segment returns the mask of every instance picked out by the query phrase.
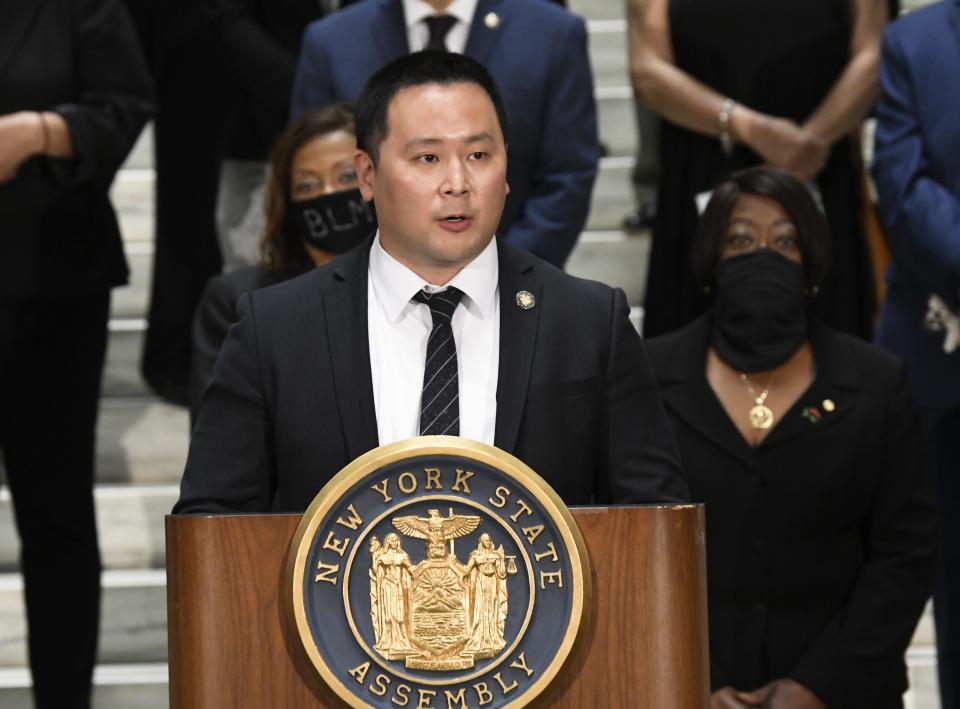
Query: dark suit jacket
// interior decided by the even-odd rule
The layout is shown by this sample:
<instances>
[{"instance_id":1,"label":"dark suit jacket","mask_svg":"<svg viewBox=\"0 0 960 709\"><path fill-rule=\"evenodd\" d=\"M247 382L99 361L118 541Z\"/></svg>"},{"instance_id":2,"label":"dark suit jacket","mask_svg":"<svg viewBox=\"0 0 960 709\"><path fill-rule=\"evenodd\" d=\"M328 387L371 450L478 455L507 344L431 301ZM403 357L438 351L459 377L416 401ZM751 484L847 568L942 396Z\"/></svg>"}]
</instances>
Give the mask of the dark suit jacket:
<instances>
[{"instance_id":1,"label":"dark suit jacket","mask_svg":"<svg viewBox=\"0 0 960 709\"><path fill-rule=\"evenodd\" d=\"M960 311L960 159L960 80L960 1L946 0L913 12L892 24L884 35L881 70L882 93L878 105L872 172L878 192L880 211L892 242L894 261L887 276L888 288L877 340L907 361L911 384L922 407L957 408L960 404L960 353L943 353L943 333L925 330L924 319L930 294L936 293Z\"/></svg>"},{"instance_id":2,"label":"dark suit jacket","mask_svg":"<svg viewBox=\"0 0 960 709\"><path fill-rule=\"evenodd\" d=\"M0 296L39 298L71 297L99 293L126 281L127 269L116 219L107 194L116 170L120 167L152 111L152 85L129 18L119 0L44 0L42 2L4 2L0 24L0 115L22 110L58 112L66 121L76 151L75 160L32 159L22 165L15 180L0 186Z\"/></svg>"},{"instance_id":3,"label":"dark suit jacket","mask_svg":"<svg viewBox=\"0 0 960 709\"><path fill-rule=\"evenodd\" d=\"M241 297L238 321L228 334L196 423L176 512L230 512L303 511L320 489L345 464L378 445L368 343L367 316L368 244L300 277ZM686 500L687 490L671 433L639 337L629 320L624 294L602 284L576 279L524 252L499 243L500 344L495 445L519 457L548 481L567 504ZM536 306L524 311L514 301L519 290L534 293Z\"/></svg>"},{"instance_id":4,"label":"dark suit jacket","mask_svg":"<svg viewBox=\"0 0 960 709\"><path fill-rule=\"evenodd\" d=\"M464 53L486 66L500 88L510 118L507 180L511 188L497 233L502 239L562 267L586 221L599 157L595 104L584 21L556 5L538 0L479 0ZM409 52L401 0L364 0L310 25L305 34L294 86L291 115L296 116L307 108L324 106L341 100L354 101L368 78L386 63ZM488 13L495 13L500 23L492 29L484 21Z\"/></svg>"},{"instance_id":5,"label":"dark suit jacket","mask_svg":"<svg viewBox=\"0 0 960 709\"><path fill-rule=\"evenodd\" d=\"M306 272L313 264L306 264L281 273L258 266L247 267L213 277L207 284L201 296L192 324L192 339L189 390L189 401L191 421L195 421L199 412L202 394L211 381L214 365L228 331L237 318L237 300L242 294L278 283Z\"/></svg>"},{"instance_id":6,"label":"dark suit jacket","mask_svg":"<svg viewBox=\"0 0 960 709\"><path fill-rule=\"evenodd\" d=\"M900 361L876 347L815 323L811 332L817 378L758 448L751 448L736 430L707 382L704 371L711 324L708 314L680 331L648 341L648 351L681 452L693 500L706 503L709 618L713 688L754 689L775 678L789 676L813 690L832 709L885 709L902 706L900 696L907 686L903 656L932 587L934 567L934 511L920 455L920 432ZM832 412L822 403L829 398L835 404Z\"/></svg>"}]
</instances>

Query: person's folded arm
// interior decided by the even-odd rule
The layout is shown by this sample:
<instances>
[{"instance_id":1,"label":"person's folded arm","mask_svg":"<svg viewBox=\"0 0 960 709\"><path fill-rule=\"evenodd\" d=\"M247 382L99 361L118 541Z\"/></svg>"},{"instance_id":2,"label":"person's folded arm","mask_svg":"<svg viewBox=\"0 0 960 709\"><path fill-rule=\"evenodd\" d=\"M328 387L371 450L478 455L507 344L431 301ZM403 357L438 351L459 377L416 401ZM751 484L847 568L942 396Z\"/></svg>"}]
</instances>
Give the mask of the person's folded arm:
<instances>
[{"instance_id":1,"label":"person's folded arm","mask_svg":"<svg viewBox=\"0 0 960 709\"><path fill-rule=\"evenodd\" d=\"M891 239L896 263L908 272L912 280L939 294L950 304L957 305L960 285L960 197L936 179L931 170L930 151L937 148L925 144L922 125L917 114L918 105L912 86L911 70L906 61L897 34L888 31L884 37L881 70L881 97L878 105L872 173L876 187L880 212Z\"/></svg>"},{"instance_id":2,"label":"person's folded arm","mask_svg":"<svg viewBox=\"0 0 960 709\"><path fill-rule=\"evenodd\" d=\"M597 121L593 82L588 58L586 29L582 21L571 22L565 37L557 41L552 48L554 55L549 83L544 92L548 102L539 125L540 140L536 149L536 164L531 174L532 185L522 212L501 237L513 245L531 252L561 268L586 222L600 154L597 133Z\"/></svg>"},{"instance_id":3,"label":"person's folded arm","mask_svg":"<svg viewBox=\"0 0 960 709\"><path fill-rule=\"evenodd\" d=\"M636 96L670 122L688 130L714 137L721 136L720 116L728 100L739 98L726 96L695 78L677 66L673 55L668 0L626 0L628 19L629 69ZM829 145L816 136L808 128L797 125L793 120L764 114L736 100L730 108L728 130L731 139L746 146L768 164L787 170L802 180L812 179L824 165L829 154Z\"/></svg>"},{"instance_id":4,"label":"person's folded arm","mask_svg":"<svg viewBox=\"0 0 960 709\"><path fill-rule=\"evenodd\" d=\"M874 498L863 536L865 561L844 605L796 664L788 676L814 692L828 707L871 707L906 690L903 658L932 589L935 567L935 538L936 516L929 477L923 460L920 423L907 387L904 368L900 365L892 375L885 410L885 430L875 431L875 438L884 448L884 466L872 493Z\"/></svg>"}]
</instances>

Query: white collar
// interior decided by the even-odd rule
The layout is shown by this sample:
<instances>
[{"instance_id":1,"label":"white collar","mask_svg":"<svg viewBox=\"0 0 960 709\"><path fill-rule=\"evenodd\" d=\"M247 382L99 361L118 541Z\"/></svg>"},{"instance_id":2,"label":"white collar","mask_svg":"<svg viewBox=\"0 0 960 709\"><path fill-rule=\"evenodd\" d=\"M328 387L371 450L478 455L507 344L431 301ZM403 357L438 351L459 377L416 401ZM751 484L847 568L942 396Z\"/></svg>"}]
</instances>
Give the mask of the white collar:
<instances>
[{"instance_id":1,"label":"white collar","mask_svg":"<svg viewBox=\"0 0 960 709\"><path fill-rule=\"evenodd\" d=\"M402 0L405 21L408 32L427 17L438 14L436 10L424 0ZM478 0L455 0L440 14L449 15L454 17L469 28L473 20Z\"/></svg>"},{"instance_id":2,"label":"white collar","mask_svg":"<svg viewBox=\"0 0 960 709\"><path fill-rule=\"evenodd\" d=\"M498 279L498 250L494 236L483 251L469 263L445 286L438 287L428 283L421 277L386 252L381 245L378 232L370 249L369 266L370 276L389 320L394 323L398 321L407 307L416 305L411 300L417 291L425 289L432 293L454 285L465 294L464 305L483 319L493 313L496 302Z\"/></svg>"}]
</instances>

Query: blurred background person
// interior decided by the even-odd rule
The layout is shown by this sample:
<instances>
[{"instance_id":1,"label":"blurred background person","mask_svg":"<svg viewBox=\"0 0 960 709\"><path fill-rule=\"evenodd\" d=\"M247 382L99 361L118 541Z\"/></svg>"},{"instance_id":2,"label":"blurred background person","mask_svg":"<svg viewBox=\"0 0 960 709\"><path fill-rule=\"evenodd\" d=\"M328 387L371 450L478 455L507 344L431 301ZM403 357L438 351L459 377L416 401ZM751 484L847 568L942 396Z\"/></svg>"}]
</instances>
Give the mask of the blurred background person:
<instances>
[{"instance_id":1,"label":"blurred background person","mask_svg":"<svg viewBox=\"0 0 960 709\"><path fill-rule=\"evenodd\" d=\"M212 378L213 366L229 327L236 319L236 300L244 293L291 278L324 263L360 244L377 230L373 207L361 199L354 167L355 142L353 108L344 104L335 104L323 109L307 111L291 124L273 149L265 205L265 226L260 239L260 263L212 278L202 295L193 324L193 353L191 363L190 398L191 419L196 420L203 393Z\"/></svg>"},{"instance_id":2,"label":"blurred background person","mask_svg":"<svg viewBox=\"0 0 960 709\"><path fill-rule=\"evenodd\" d=\"M312 24L306 32L294 87L291 112L294 116L307 109L355 99L368 78L379 68L401 55L425 49L453 51L477 60L491 73L503 96L510 119L507 141L509 193L496 236L562 268L586 222L600 154L593 81L587 50L585 21L555 4L539 0L363 0Z\"/></svg>"},{"instance_id":3,"label":"blurred background person","mask_svg":"<svg viewBox=\"0 0 960 709\"><path fill-rule=\"evenodd\" d=\"M960 479L957 474L960 463L960 119L960 3L946 0L913 13L891 25L884 37L881 70L882 89L877 111L873 172L881 215L891 238L894 260L887 276L888 288L877 337L879 343L907 361L909 382L924 419L929 464L938 486L941 515L940 571L934 594L939 683L943 707L956 707L960 701L960 526L956 512L960 500Z\"/></svg>"},{"instance_id":4,"label":"blurred background person","mask_svg":"<svg viewBox=\"0 0 960 709\"><path fill-rule=\"evenodd\" d=\"M826 326L810 312L811 297L827 270L830 239L828 225L808 189L785 172L767 167L738 172L716 189L706 209L694 251L697 278L714 293L713 307L684 329L646 342L691 486L691 499L706 503L708 592L712 701L714 709L762 706L771 709L899 709L908 684L904 655L932 587L935 562L935 513L920 450L921 429L900 361L875 346Z\"/></svg>"},{"instance_id":5,"label":"blurred background person","mask_svg":"<svg viewBox=\"0 0 960 709\"><path fill-rule=\"evenodd\" d=\"M316 0L126 0L133 10L156 77L159 110L153 129L156 182L155 248L147 329L141 360L141 374L152 389L168 402L187 405L192 318L204 286L212 276L255 260L257 234L262 226L261 199L268 150L284 129L300 39L307 24L323 14L325 7Z\"/></svg>"},{"instance_id":6,"label":"blurred background person","mask_svg":"<svg viewBox=\"0 0 960 709\"><path fill-rule=\"evenodd\" d=\"M128 274L117 220L107 194L112 181L152 111L152 85L129 17L119 0L52 0L5 3L0 32L0 390L0 441L20 540L35 706L59 709L90 706L91 680L96 656L100 601L100 562L93 497L95 430L107 335L111 288L126 283Z\"/></svg>"},{"instance_id":7,"label":"blurred background person","mask_svg":"<svg viewBox=\"0 0 960 709\"><path fill-rule=\"evenodd\" d=\"M225 58L216 41L205 4L194 0L124 0L131 12L156 85L158 111L153 124L153 165L155 169L154 249L146 330L139 369L148 386L168 403L186 405L190 344L190 321L201 291L210 277L222 271L215 222L216 197L226 115L233 98Z\"/></svg>"},{"instance_id":8,"label":"blurred background person","mask_svg":"<svg viewBox=\"0 0 960 709\"><path fill-rule=\"evenodd\" d=\"M645 302L644 331L648 336L666 332L688 323L708 306L708 300L696 283L688 264L698 216L695 200L736 169L763 162L786 170L801 180L814 182L826 211L833 240L833 269L820 286L817 308L831 326L865 337L871 335L875 304L869 258L862 226L862 169L855 137L876 93L880 37L888 14L888 0L811 0L800 3L789 0L628 0L631 13L637 16L630 70L637 95L665 118L660 137L662 170Z\"/></svg>"}]
</instances>

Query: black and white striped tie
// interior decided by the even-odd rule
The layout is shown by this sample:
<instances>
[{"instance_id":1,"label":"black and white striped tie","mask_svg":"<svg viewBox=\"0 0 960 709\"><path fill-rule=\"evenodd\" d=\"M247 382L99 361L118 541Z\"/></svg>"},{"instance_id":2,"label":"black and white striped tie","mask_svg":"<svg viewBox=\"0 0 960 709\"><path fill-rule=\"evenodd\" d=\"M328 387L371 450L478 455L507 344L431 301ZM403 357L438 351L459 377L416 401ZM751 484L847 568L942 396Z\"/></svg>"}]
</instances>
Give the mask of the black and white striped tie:
<instances>
[{"instance_id":1,"label":"black and white striped tie","mask_svg":"<svg viewBox=\"0 0 960 709\"><path fill-rule=\"evenodd\" d=\"M420 435L459 435L459 395L457 354L451 323L453 314L464 294L453 286L443 291L431 294L421 290L413 298L415 302L426 304L431 312L433 326L428 340L421 398L419 425Z\"/></svg>"}]
</instances>

